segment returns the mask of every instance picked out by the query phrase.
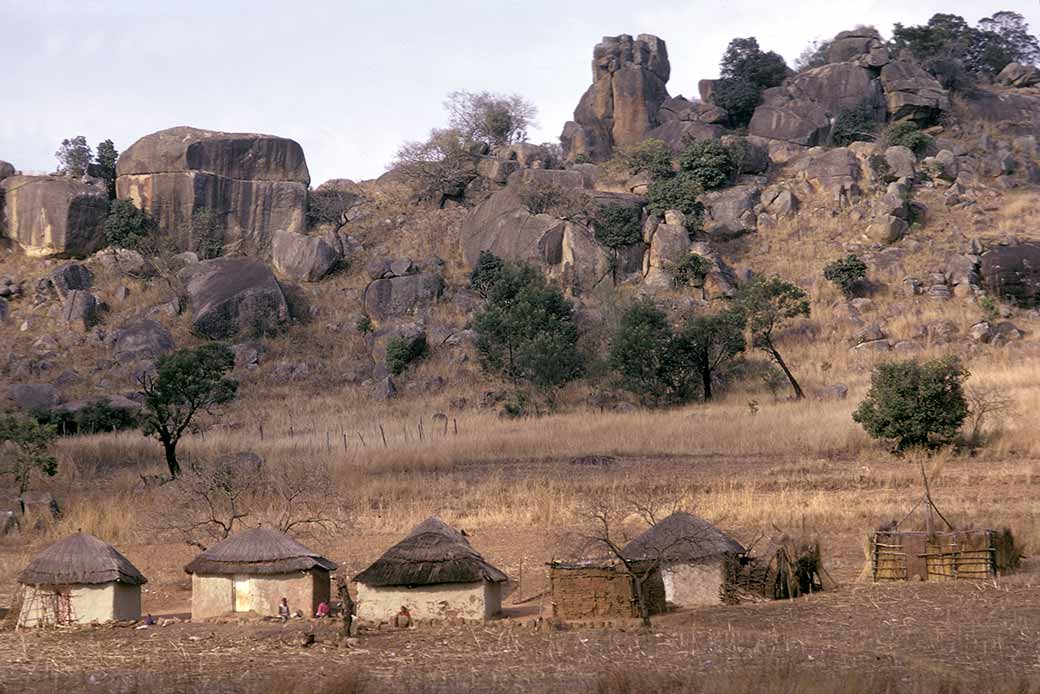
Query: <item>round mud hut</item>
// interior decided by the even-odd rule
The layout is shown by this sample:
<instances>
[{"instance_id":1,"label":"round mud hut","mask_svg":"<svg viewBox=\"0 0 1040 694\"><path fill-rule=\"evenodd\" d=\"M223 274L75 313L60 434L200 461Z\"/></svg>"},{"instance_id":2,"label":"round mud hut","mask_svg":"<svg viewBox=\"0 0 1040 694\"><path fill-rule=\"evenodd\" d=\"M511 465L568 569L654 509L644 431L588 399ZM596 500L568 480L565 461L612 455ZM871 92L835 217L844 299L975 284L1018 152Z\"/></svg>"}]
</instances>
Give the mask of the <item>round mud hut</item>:
<instances>
[{"instance_id":1,"label":"round mud hut","mask_svg":"<svg viewBox=\"0 0 1040 694\"><path fill-rule=\"evenodd\" d=\"M683 607L721 604L730 572L728 566L746 551L739 543L705 520L685 512L675 512L634 539L621 550L626 558L655 562L660 568L664 585L666 602Z\"/></svg>"},{"instance_id":2,"label":"round mud hut","mask_svg":"<svg viewBox=\"0 0 1040 694\"><path fill-rule=\"evenodd\" d=\"M309 549L281 532L268 528L250 528L225 539L202 552L184 568L192 577L191 613L193 621L237 613L254 613L259 616L274 616L283 597L287 598L291 612L301 611L308 616L313 616L321 602L330 599L330 572L336 569L336 564Z\"/></svg>"},{"instance_id":3,"label":"round mud hut","mask_svg":"<svg viewBox=\"0 0 1040 694\"><path fill-rule=\"evenodd\" d=\"M24 586L17 624L21 626L68 625L140 619L141 609L141 585L148 581L130 561L112 546L89 534L81 532L65 538L49 546L29 563L18 577L18 582Z\"/></svg>"},{"instance_id":4,"label":"round mud hut","mask_svg":"<svg viewBox=\"0 0 1040 694\"><path fill-rule=\"evenodd\" d=\"M438 518L431 517L418 525L402 540L388 550L369 567L353 578L357 585L357 617L362 621L378 623L392 622L403 606L413 620L436 620L451 619L486 620L500 614L503 588L508 579L505 574L487 562L470 544L464 535Z\"/></svg>"}]
</instances>

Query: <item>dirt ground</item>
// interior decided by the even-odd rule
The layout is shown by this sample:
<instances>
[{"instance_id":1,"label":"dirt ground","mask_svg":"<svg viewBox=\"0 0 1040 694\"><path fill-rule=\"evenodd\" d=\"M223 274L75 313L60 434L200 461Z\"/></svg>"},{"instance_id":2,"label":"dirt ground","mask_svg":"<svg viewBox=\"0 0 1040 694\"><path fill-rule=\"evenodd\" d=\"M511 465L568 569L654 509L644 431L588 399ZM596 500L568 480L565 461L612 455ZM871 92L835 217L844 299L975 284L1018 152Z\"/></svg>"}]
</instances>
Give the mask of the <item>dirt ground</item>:
<instances>
[{"instance_id":1,"label":"dirt ground","mask_svg":"<svg viewBox=\"0 0 1040 694\"><path fill-rule=\"evenodd\" d=\"M557 529L503 524L468 528L473 545L520 584L507 601L506 617L484 625L454 625L362 631L354 641L338 637L335 623L308 620L187 623L191 584L181 568L194 554L182 544L120 546L150 580L143 594L143 609L168 624L149 628L106 626L56 630L0 630L0 692L242 692L499 692L786 691L907 692L1032 691L1040 682L1040 563L1027 557L1016 574L986 582L871 584L858 580L864 565L864 538L890 508L911 506L920 490L901 479L906 462L875 463L869 479L852 472L857 466L847 462L827 474L790 462L780 476L773 461L700 460L686 480L739 486L741 479L756 479L763 504L779 504L769 480L785 495L802 486L816 497L838 499L815 514L809 503L803 511L823 543L827 566L840 589L793 600L682 610L655 618L653 627L573 628L538 619L539 609L547 616L545 563L561 550ZM949 463L937 491L953 505L952 515L965 516L969 509L994 522L1009 522L1026 537L1036 537L1040 480L1035 462L1004 463L990 475L978 460ZM358 572L400 537L400 533L359 530L341 536L312 538L306 542L336 560L348 576ZM11 604L13 577L42 542L0 544L0 607ZM746 544L773 530L745 511L734 509L717 523ZM623 473L618 469L583 471L550 462L496 469L495 477ZM650 469L655 463L635 460L613 462L620 469ZM860 499L854 512L838 514L843 498ZM692 466L686 461L655 461L663 475L674 466ZM314 634L314 643L302 646L301 634ZM872 511L872 495L885 510Z\"/></svg>"}]
</instances>

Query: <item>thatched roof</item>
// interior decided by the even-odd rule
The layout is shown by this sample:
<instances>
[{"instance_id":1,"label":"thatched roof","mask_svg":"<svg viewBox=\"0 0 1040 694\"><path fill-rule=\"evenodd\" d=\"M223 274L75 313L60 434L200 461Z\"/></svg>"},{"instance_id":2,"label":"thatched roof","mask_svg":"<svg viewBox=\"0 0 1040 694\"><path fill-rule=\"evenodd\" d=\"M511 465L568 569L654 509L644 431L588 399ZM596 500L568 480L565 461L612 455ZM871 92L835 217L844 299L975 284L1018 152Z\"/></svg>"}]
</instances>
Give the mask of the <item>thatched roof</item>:
<instances>
[{"instance_id":1,"label":"thatched roof","mask_svg":"<svg viewBox=\"0 0 1040 694\"><path fill-rule=\"evenodd\" d=\"M306 571L316 568L332 571L336 569L337 565L284 534L273 529L257 527L244 530L214 545L201 553L184 567L187 573L211 575L250 574L270 575Z\"/></svg>"},{"instance_id":2,"label":"thatched roof","mask_svg":"<svg viewBox=\"0 0 1040 694\"><path fill-rule=\"evenodd\" d=\"M658 560L667 563L691 562L731 554L739 554L745 551L740 544L707 521L685 512L676 512L659 522L625 546L621 551L627 558Z\"/></svg>"},{"instance_id":3,"label":"thatched roof","mask_svg":"<svg viewBox=\"0 0 1040 694\"><path fill-rule=\"evenodd\" d=\"M438 518L431 517L417 526L401 541L385 552L376 562L354 577L355 581L371 586L410 586L455 583L470 583L483 581L502 582L507 580L506 575L483 559L481 555L473 549L464 535Z\"/></svg>"},{"instance_id":4,"label":"thatched roof","mask_svg":"<svg viewBox=\"0 0 1040 694\"><path fill-rule=\"evenodd\" d=\"M18 577L18 581L25 585L69 585L102 584L113 582L135 585L145 584L147 580L127 558L110 545L89 534L77 533L52 544L31 561Z\"/></svg>"}]
</instances>

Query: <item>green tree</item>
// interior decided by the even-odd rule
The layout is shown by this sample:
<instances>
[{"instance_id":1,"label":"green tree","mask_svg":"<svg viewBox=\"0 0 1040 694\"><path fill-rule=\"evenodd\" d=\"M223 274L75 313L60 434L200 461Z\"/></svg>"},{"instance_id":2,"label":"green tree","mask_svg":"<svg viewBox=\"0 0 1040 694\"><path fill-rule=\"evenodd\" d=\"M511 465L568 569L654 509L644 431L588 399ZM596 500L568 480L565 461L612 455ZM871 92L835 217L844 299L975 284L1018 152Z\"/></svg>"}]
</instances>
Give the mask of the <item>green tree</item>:
<instances>
[{"instance_id":1,"label":"green tree","mask_svg":"<svg viewBox=\"0 0 1040 694\"><path fill-rule=\"evenodd\" d=\"M714 102L729 113L732 127L743 127L747 125L761 99L762 92L766 89L780 85L790 72L782 56L772 51L763 52L754 37L732 39L720 63L721 78L715 85Z\"/></svg>"},{"instance_id":2,"label":"green tree","mask_svg":"<svg viewBox=\"0 0 1040 694\"><path fill-rule=\"evenodd\" d=\"M100 179L105 181L110 200L116 199L116 166L119 154L114 145L112 139L107 139L98 144L95 156L95 162Z\"/></svg>"},{"instance_id":3,"label":"green tree","mask_svg":"<svg viewBox=\"0 0 1040 694\"><path fill-rule=\"evenodd\" d=\"M81 179L86 174L93 157L93 153L84 136L80 135L72 138L63 139L55 155L59 164L59 170L62 174Z\"/></svg>"},{"instance_id":4,"label":"green tree","mask_svg":"<svg viewBox=\"0 0 1040 694\"><path fill-rule=\"evenodd\" d=\"M856 254L849 254L845 257L834 261L824 267L824 278L838 286L845 297L850 298L855 295L855 290L860 281L866 277L867 266Z\"/></svg>"},{"instance_id":5,"label":"green tree","mask_svg":"<svg viewBox=\"0 0 1040 694\"><path fill-rule=\"evenodd\" d=\"M683 328L681 336L682 346L689 350L693 363L701 377L702 392L705 402L713 399L712 382L714 375L728 363L744 351L746 347L744 336L745 322L743 315L736 311L730 310L716 314L695 316L688 319Z\"/></svg>"},{"instance_id":6,"label":"green tree","mask_svg":"<svg viewBox=\"0 0 1040 694\"><path fill-rule=\"evenodd\" d=\"M839 111L835 119L832 131L832 143L836 146L843 147L858 141L875 141L879 123L875 107L868 102L864 102L855 107Z\"/></svg>"},{"instance_id":7,"label":"green tree","mask_svg":"<svg viewBox=\"0 0 1040 694\"><path fill-rule=\"evenodd\" d=\"M934 140L920 129L919 125L911 121L902 121L889 125L885 132L885 139L889 146L905 146L919 156L924 153Z\"/></svg>"},{"instance_id":8,"label":"green tree","mask_svg":"<svg viewBox=\"0 0 1040 694\"><path fill-rule=\"evenodd\" d=\"M746 79L734 78L724 78L716 82L712 99L715 104L727 112L729 125L734 128L743 128L749 124L756 108L762 101L762 89Z\"/></svg>"},{"instance_id":9,"label":"green tree","mask_svg":"<svg viewBox=\"0 0 1040 694\"><path fill-rule=\"evenodd\" d=\"M895 441L899 451L912 447L933 447L952 442L969 412L962 384L970 374L956 357L945 357L920 364L915 360L881 364L873 371L870 390L853 415L853 420L862 425L866 432L874 438Z\"/></svg>"},{"instance_id":10,"label":"green tree","mask_svg":"<svg viewBox=\"0 0 1040 694\"><path fill-rule=\"evenodd\" d=\"M211 343L195 348L184 348L158 358L154 375L145 374L139 381L144 407L141 420L145 435L157 438L162 445L171 477L176 478L180 471L176 450L179 441L197 414L204 412L212 413L214 408L234 400L239 383L225 376L234 368L234 353L223 344Z\"/></svg>"},{"instance_id":11,"label":"green tree","mask_svg":"<svg viewBox=\"0 0 1040 694\"><path fill-rule=\"evenodd\" d=\"M511 381L518 391L522 383L538 387L551 401L557 388L579 377L583 371L583 358L577 347L578 333L571 305L557 288L548 285L542 275L530 266L506 262L491 281L485 306L474 318L473 326L477 334L476 346L482 367L488 371L500 374Z\"/></svg>"},{"instance_id":12,"label":"green tree","mask_svg":"<svg viewBox=\"0 0 1040 694\"><path fill-rule=\"evenodd\" d=\"M134 205L131 200L112 200L109 213L103 222L103 226L106 239L109 245L118 248L137 249L157 232L157 226L149 215Z\"/></svg>"},{"instance_id":13,"label":"green tree","mask_svg":"<svg viewBox=\"0 0 1040 694\"><path fill-rule=\"evenodd\" d=\"M51 445L56 435L53 425L41 424L33 419L9 413L0 415L0 472L9 475L13 478L19 496L27 491L34 472L39 472L48 476L56 475L57 461L51 452Z\"/></svg>"},{"instance_id":14,"label":"green tree","mask_svg":"<svg viewBox=\"0 0 1040 694\"><path fill-rule=\"evenodd\" d=\"M656 180L669 177L673 175L672 151L668 144L659 139L647 139L635 145L621 149L615 154L613 165L631 175L646 173Z\"/></svg>"},{"instance_id":15,"label":"green tree","mask_svg":"<svg viewBox=\"0 0 1040 694\"><path fill-rule=\"evenodd\" d=\"M682 334L676 335L665 314L650 299L644 299L631 305L622 315L618 330L612 340L608 359L611 369L617 374L618 386L638 396L643 405L673 405L690 401L697 393L700 375L692 350Z\"/></svg>"},{"instance_id":16,"label":"green tree","mask_svg":"<svg viewBox=\"0 0 1040 694\"><path fill-rule=\"evenodd\" d=\"M469 285L483 298L488 298L493 287L504 267L504 262L500 257L489 251L480 251L477 263L469 275Z\"/></svg>"},{"instance_id":17,"label":"green tree","mask_svg":"<svg viewBox=\"0 0 1040 694\"><path fill-rule=\"evenodd\" d=\"M596 213L593 222L595 238L611 251L610 266L613 281L616 281L616 272L620 249L638 243L642 240L642 206L609 205L602 208Z\"/></svg>"},{"instance_id":18,"label":"green tree","mask_svg":"<svg viewBox=\"0 0 1040 694\"><path fill-rule=\"evenodd\" d=\"M387 370L394 375L399 375L403 373L414 363L420 360L427 354L428 346L425 335L420 335L413 338L398 336L391 337L386 344L385 363Z\"/></svg>"},{"instance_id":19,"label":"green tree","mask_svg":"<svg viewBox=\"0 0 1040 694\"><path fill-rule=\"evenodd\" d=\"M682 212L691 221L699 219L703 213L703 205L698 201L698 197L703 193L703 189L695 177L685 171L672 177L655 181L648 187L648 204L647 209L650 214L661 216L668 210L676 210Z\"/></svg>"},{"instance_id":20,"label":"green tree","mask_svg":"<svg viewBox=\"0 0 1040 694\"><path fill-rule=\"evenodd\" d=\"M736 154L732 149L715 140L702 140L693 142L686 146L679 157L680 172L686 173L705 190L719 189L729 183L737 173L738 161Z\"/></svg>"},{"instance_id":21,"label":"green tree","mask_svg":"<svg viewBox=\"0 0 1040 694\"><path fill-rule=\"evenodd\" d=\"M806 293L795 285L775 276L767 279L756 278L738 288L734 301L736 310L742 314L751 333L753 346L766 352L783 371L791 386L797 399L804 399L804 393L790 369L778 351L774 338L775 331L786 322L797 317L809 317L810 307Z\"/></svg>"},{"instance_id":22,"label":"green tree","mask_svg":"<svg viewBox=\"0 0 1040 694\"><path fill-rule=\"evenodd\" d=\"M670 268L674 284L679 287L701 286L711 269L711 264L705 257L695 253L690 253Z\"/></svg>"}]
</instances>

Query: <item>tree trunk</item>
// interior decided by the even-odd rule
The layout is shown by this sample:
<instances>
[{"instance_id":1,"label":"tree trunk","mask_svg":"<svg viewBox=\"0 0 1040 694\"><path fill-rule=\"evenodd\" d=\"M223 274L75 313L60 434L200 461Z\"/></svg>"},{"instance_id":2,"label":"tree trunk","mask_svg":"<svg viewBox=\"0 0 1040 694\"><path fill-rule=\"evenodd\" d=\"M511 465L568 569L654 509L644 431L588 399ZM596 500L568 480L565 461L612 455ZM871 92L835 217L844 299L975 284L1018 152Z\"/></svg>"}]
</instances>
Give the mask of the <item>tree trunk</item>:
<instances>
[{"instance_id":1,"label":"tree trunk","mask_svg":"<svg viewBox=\"0 0 1040 694\"><path fill-rule=\"evenodd\" d=\"M652 626L648 607L645 600L643 592L643 583L639 576L632 570L631 576L636 595L637 603L639 610L642 625L648 628Z\"/></svg>"},{"instance_id":2,"label":"tree trunk","mask_svg":"<svg viewBox=\"0 0 1040 694\"><path fill-rule=\"evenodd\" d=\"M705 366L701 370L704 402L712 400L711 369Z\"/></svg>"},{"instance_id":3,"label":"tree trunk","mask_svg":"<svg viewBox=\"0 0 1040 694\"><path fill-rule=\"evenodd\" d=\"M804 394L799 384L777 350L770 341L766 343L766 349L781 368L789 381L794 391L796 399L804 399Z\"/></svg>"},{"instance_id":4,"label":"tree trunk","mask_svg":"<svg viewBox=\"0 0 1040 694\"><path fill-rule=\"evenodd\" d=\"M180 473L180 466L176 456L176 441L164 437L161 441L163 446L165 457L170 473L172 479L176 479Z\"/></svg>"}]
</instances>

